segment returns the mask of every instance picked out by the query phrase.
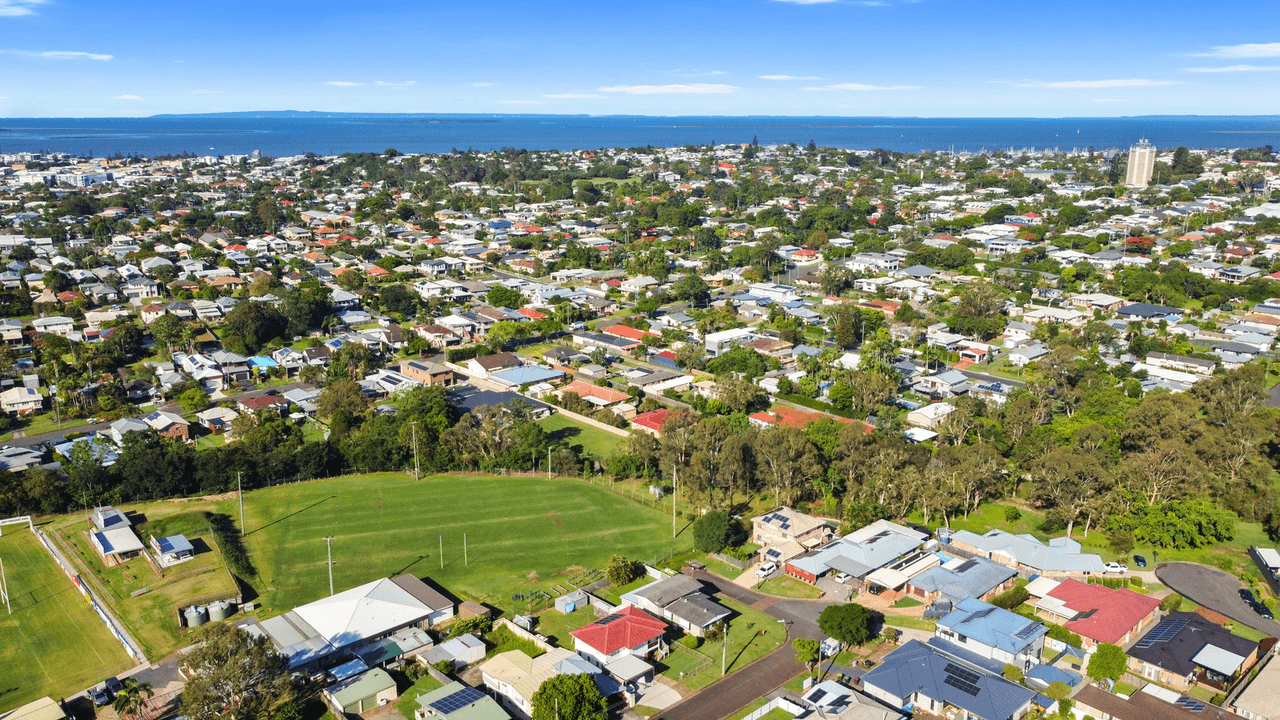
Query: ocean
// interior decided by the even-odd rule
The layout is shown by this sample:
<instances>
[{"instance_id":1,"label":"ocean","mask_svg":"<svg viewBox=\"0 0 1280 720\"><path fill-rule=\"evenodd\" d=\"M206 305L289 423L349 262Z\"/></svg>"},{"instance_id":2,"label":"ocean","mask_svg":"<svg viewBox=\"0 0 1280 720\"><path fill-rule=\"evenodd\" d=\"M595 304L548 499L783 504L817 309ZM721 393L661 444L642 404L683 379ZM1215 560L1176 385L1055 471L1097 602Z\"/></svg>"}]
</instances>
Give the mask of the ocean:
<instances>
[{"instance_id":1,"label":"ocean","mask_svg":"<svg viewBox=\"0 0 1280 720\"><path fill-rule=\"evenodd\" d=\"M85 156L198 154L203 155L246 154L256 150L267 156L278 157L313 152L322 156L350 152L381 152L389 148L413 153L506 148L567 150L716 143L809 143L847 149L881 148L908 153L931 149L965 151L1056 148L1060 150L1126 148L1144 136L1158 147L1214 148L1280 146L1280 116L1159 116L1108 118L1018 118L748 117L428 114L349 114L280 112L121 118L0 118L0 153L56 151Z\"/></svg>"}]
</instances>

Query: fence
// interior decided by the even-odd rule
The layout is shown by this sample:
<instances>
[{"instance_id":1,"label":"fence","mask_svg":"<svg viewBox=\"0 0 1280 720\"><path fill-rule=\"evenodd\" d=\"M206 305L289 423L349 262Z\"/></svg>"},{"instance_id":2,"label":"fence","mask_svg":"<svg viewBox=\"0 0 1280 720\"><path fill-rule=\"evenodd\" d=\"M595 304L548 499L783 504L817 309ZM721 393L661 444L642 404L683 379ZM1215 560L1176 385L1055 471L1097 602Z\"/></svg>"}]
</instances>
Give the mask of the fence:
<instances>
[{"instance_id":1,"label":"fence","mask_svg":"<svg viewBox=\"0 0 1280 720\"><path fill-rule=\"evenodd\" d=\"M513 634L532 643L545 652L551 651L553 647L544 636L524 630L505 618L499 618L495 624L499 627L504 627Z\"/></svg>"},{"instance_id":2,"label":"fence","mask_svg":"<svg viewBox=\"0 0 1280 720\"><path fill-rule=\"evenodd\" d=\"M84 584L79 574L75 572L67 561L42 532L32 527L33 532L49 554L90 604L92 608L106 626L109 631L123 647L128 655L143 665L148 662L141 650L123 628L121 624L112 616L98 600L94 593Z\"/></svg>"},{"instance_id":3,"label":"fence","mask_svg":"<svg viewBox=\"0 0 1280 720\"><path fill-rule=\"evenodd\" d=\"M731 556L720 553L709 553L710 556L718 560L734 567L740 570L744 570L751 565L751 561L746 561L740 560Z\"/></svg>"},{"instance_id":4,"label":"fence","mask_svg":"<svg viewBox=\"0 0 1280 720\"><path fill-rule=\"evenodd\" d=\"M772 710L780 708L789 713L795 715L799 715L804 712L808 712L808 708L795 703L785 697L776 697L767 703L751 713L745 716L742 720L758 720L771 712Z\"/></svg>"}]
</instances>

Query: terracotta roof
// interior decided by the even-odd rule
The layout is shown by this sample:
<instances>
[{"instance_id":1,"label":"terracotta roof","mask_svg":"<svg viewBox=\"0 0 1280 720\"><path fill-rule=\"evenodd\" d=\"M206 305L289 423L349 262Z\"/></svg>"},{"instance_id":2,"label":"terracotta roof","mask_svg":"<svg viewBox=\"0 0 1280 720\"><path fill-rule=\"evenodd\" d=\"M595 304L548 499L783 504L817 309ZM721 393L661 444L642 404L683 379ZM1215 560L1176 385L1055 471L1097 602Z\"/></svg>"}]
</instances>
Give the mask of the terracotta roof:
<instances>
[{"instance_id":1,"label":"terracotta roof","mask_svg":"<svg viewBox=\"0 0 1280 720\"><path fill-rule=\"evenodd\" d=\"M572 392L583 398L593 397L609 403L621 402L630 399L630 394L611 388L598 386L582 380L576 380L556 392L561 396L565 393Z\"/></svg>"},{"instance_id":2,"label":"terracotta roof","mask_svg":"<svg viewBox=\"0 0 1280 720\"><path fill-rule=\"evenodd\" d=\"M604 655L609 655L621 649L638 647L663 635L667 627L666 623L633 606L629 606L609 616L571 632L573 637Z\"/></svg>"},{"instance_id":3,"label":"terracotta roof","mask_svg":"<svg viewBox=\"0 0 1280 720\"><path fill-rule=\"evenodd\" d=\"M656 336L656 334L648 331L643 331L622 324L619 324L600 330L600 332L618 337L639 341L646 336Z\"/></svg>"},{"instance_id":4,"label":"terracotta roof","mask_svg":"<svg viewBox=\"0 0 1280 720\"><path fill-rule=\"evenodd\" d=\"M632 424L651 429L656 432L660 432L671 411L667 408L663 408L638 415L631 420Z\"/></svg>"},{"instance_id":5,"label":"terracotta roof","mask_svg":"<svg viewBox=\"0 0 1280 720\"><path fill-rule=\"evenodd\" d=\"M1065 579L1047 595L1062 601L1066 607L1086 617L1067 622L1066 627L1074 632L1099 642L1118 643L1160 604L1159 600L1127 589L1113 590L1102 585L1084 583L1074 579Z\"/></svg>"},{"instance_id":6,"label":"terracotta roof","mask_svg":"<svg viewBox=\"0 0 1280 720\"><path fill-rule=\"evenodd\" d=\"M515 311L534 320L542 319L548 317L545 314L533 309L525 308L520 308Z\"/></svg>"},{"instance_id":7,"label":"terracotta roof","mask_svg":"<svg viewBox=\"0 0 1280 720\"><path fill-rule=\"evenodd\" d=\"M854 424L853 420L839 417L829 416L816 412L805 411L787 406L777 406L768 411L753 413L749 418L772 425L783 425L803 429L815 421L830 417L838 422L849 424Z\"/></svg>"}]
</instances>

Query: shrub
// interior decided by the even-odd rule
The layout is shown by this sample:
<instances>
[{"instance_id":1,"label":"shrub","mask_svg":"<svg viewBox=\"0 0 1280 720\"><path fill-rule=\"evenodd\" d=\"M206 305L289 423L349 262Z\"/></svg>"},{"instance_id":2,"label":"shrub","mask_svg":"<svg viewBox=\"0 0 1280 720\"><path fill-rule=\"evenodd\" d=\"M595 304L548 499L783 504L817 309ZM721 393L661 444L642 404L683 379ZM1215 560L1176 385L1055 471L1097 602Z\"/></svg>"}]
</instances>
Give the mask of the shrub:
<instances>
[{"instance_id":1,"label":"shrub","mask_svg":"<svg viewBox=\"0 0 1280 720\"><path fill-rule=\"evenodd\" d=\"M1022 513L1020 509L1014 506L1007 506L1004 510L1004 518L1007 523L1015 523L1022 519Z\"/></svg>"},{"instance_id":2,"label":"shrub","mask_svg":"<svg viewBox=\"0 0 1280 720\"><path fill-rule=\"evenodd\" d=\"M1070 694L1070 687L1061 681L1055 681L1045 690L1044 694L1054 700L1062 700Z\"/></svg>"},{"instance_id":3,"label":"shrub","mask_svg":"<svg viewBox=\"0 0 1280 720\"><path fill-rule=\"evenodd\" d=\"M469 633L486 634L492 630L493 626L493 622L492 618L483 616L477 616L471 618L461 619L454 622L451 626L452 634L456 636Z\"/></svg>"},{"instance_id":4,"label":"shrub","mask_svg":"<svg viewBox=\"0 0 1280 720\"><path fill-rule=\"evenodd\" d=\"M1130 584L1140 587L1144 587L1144 582L1142 578L1137 576L1130 576L1128 579Z\"/></svg>"},{"instance_id":5,"label":"shrub","mask_svg":"<svg viewBox=\"0 0 1280 720\"><path fill-rule=\"evenodd\" d=\"M1182 597L1176 593L1171 593L1170 595L1163 599L1159 606L1159 609L1165 612L1173 611L1178 609L1182 602Z\"/></svg>"},{"instance_id":6,"label":"shrub","mask_svg":"<svg viewBox=\"0 0 1280 720\"><path fill-rule=\"evenodd\" d=\"M721 510L713 510L697 519L693 524L694 542L695 548L703 552L719 552L729 545L732 534L732 520L728 514Z\"/></svg>"},{"instance_id":7,"label":"shrub","mask_svg":"<svg viewBox=\"0 0 1280 720\"><path fill-rule=\"evenodd\" d=\"M701 643L701 638L690 634L686 634L679 639L679 642L683 645L691 649L697 649Z\"/></svg>"},{"instance_id":8,"label":"shrub","mask_svg":"<svg viewBox=\"0 0 1280 720\"><path fill-rule=\"evenodd\" d=\"M637 563L633 560L625 558L619 555L613 555L609 561L606 571L606 576L611 586L618 587L624 586L632 582L639 576L640 570Z\"/></svg>"},{"instance_id":9,"label":"shrub","mask_svg":"<svg viewBox=\"0 0 1280 720\"><path fill-rule=\"evenodd\" d=\"M1021 605L1031 598L1024 585L1021 584L991 599L991 604L1002 608L1010 610Z\"/></svg>"},{"instance_id":10,"label":"shrub","mask_svg":"<svg viewBox=\"0 0 1280 720\"><path fill-rule=\"evenodd\" d=\"M434 664L433 667L440 672L447 675L453 672L454 669L451 660L441 660Z\"/></svg>"},{"instance_id":11,"label":"shrub","mask_svg":"<svg viewBox=\"0 0 1280 720\"><path fill-rule=\"evenodd\" d=\"M1014 665L1010 664L1005 664L1003 668L1003 676L1007 679L1013 682L1021 682L1024 675L1021 669Z\"/></svg>"},{"instance_id":12,"label":"shrub","mask_svg":"<svg viewBox=\"0 0 1280 720\"><path fill-rule=\"evenodd\" d=\"M1111 533L1110 537L1110 545L1113 551L1122 555L1127 555L1134 547L1136 543L1133 533L1125 530L1122 530Z\"/></svg>"}]
</instances>

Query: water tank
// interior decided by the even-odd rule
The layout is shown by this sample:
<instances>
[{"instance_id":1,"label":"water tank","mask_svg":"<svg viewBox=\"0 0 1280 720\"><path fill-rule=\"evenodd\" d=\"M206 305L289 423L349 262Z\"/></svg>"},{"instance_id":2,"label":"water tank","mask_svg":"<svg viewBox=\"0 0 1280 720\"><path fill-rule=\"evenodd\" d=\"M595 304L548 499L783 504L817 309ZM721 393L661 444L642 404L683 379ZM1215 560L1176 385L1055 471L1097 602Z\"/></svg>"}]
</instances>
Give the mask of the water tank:
<instances>
[{"instance_id":1,"label":"water tank","mask_svg":"<svg viewBox=\"0 0 1280 720\"><path fill-rule=\"evenodd\" d=\"M218 621L225 620L234 612L232 607L228 602L219 601L210 604L208 607L209 619L212 621Z\"/></svg>"},{"instance_id":2,"label":"water tank","mask_svg":"<svg viewBox=\"0 0 1280 720\"><path fill-rule=\"evenodd\" d=\"M198 627L208 622L209 618L207 610L201 606L192 606L183 613L188 627Z\"/></svg>"}]
</instances>

